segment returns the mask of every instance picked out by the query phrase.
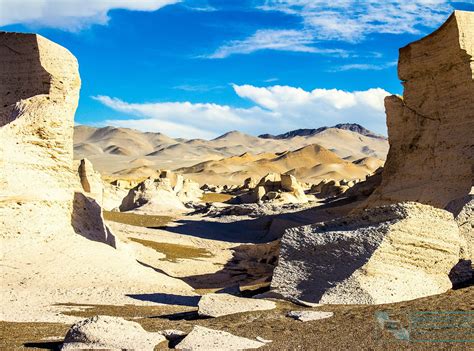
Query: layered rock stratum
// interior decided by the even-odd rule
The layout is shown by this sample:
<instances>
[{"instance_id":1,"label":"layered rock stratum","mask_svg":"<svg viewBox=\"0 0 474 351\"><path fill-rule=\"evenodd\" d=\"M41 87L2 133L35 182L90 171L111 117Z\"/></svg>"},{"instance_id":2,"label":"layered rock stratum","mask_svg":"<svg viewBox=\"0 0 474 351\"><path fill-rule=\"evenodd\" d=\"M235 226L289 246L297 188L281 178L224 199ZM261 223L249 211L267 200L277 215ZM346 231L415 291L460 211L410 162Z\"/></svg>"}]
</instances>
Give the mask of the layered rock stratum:
<instances>
[{"instance_id":1,"label":"layered rock stratum","mask_svg":"<svg viewBox=\"0 0 474 351\"><path fill-rule=\"evenodd\" d=\"M404 203L379 207L368 210L362 215L356 215L318 224L294 228L286 231L282 239L278 266L275 270L271 284L273 291L286 298L316 303L345 304L375 304L397 302L445 292L452 286L448 275L453 266L458 262L461 240L458 227L452 215L447 211L416 203Z\"/></svg>"},{"instance_id":2,"label":"layered rock stratum","mask_svg":"<svg viewBox=\"0 0 474 351\"><path fill-rule=\"evenodd\" d=\"M289 299L308 302L374 304L401 301L444 292L452 287L472 280L472 197L469 193L473 184L474 154L473 134L474 128L474 16L472 12L455 11L437 31L401 49L399 63L399 76L404 86L403 98L390 95L385 100L390 148L381 178L378 174L346 194L354 198L364 193L372 194L350 216L327 222L287 230L282 239L278 266L275 270L271 285L273 291Z\"/></svg>"},{"instance_id":3,"label":"layered rock stratum","mask_svg":"<svg viewBox=\"0 0 474 351\"><path fill-rule=\"evenodd\" d=\"M474 17L473 12L455 11L447 21L435 32L400 49L398 75L404 86L403 97L393 95L385 99L389 140L390 147L383 173L382 185L370 196L365 206L370 207L403 201L416 201L443 209L450 201L468 194L473 184L474 146L473 140L474 128Z\"/></svg>"}]
</instances>

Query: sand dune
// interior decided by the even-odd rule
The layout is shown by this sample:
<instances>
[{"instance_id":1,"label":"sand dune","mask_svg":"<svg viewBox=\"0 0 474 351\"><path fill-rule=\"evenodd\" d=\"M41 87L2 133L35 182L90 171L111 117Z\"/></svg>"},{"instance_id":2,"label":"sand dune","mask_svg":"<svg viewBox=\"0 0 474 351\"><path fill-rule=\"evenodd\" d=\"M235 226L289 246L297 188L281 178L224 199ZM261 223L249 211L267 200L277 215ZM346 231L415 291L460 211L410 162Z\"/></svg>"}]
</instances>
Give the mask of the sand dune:
<instances>
[{"instance_id":1,"label":"sand dune","mask_svg":"<svg viewBox=\"0 0 474 351\"><path fill-rule=\"evenodd\" d=\"M368 174L372 173L383 161L372 157L362 158L355 163L344 160L335 153L317 144L312 144L293 151L288 151L280 153L263 153L255 155L250 153L245 153L239 156L234 156L215 161L203 162L193 166L177 169L187 177L200 183L223 184L242 184L245 179L251 176L259 178L270 172L292 174L299 179L315 183L323 179L363 179Z\"/></svg>"}]
</instances>

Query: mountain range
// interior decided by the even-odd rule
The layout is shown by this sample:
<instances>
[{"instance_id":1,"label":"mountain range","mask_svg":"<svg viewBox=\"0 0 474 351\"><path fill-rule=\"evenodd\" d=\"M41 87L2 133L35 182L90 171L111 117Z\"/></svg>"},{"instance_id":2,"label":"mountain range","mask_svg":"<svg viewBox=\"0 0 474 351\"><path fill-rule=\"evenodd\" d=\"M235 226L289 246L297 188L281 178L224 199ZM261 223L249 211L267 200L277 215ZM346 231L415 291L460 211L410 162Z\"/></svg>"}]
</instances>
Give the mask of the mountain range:
<instances>
[{"instance_id":1,"label":"mountain range","mask_svg":"<svg viewBox=\"0 0 474 351\"><path fill-rule=\"evenodd\" d=\"M107 177L132 179L155 176L157 169L168 169L177 170L200 182L212 180L214 184L225 183L240 183L248 176L260 176L272 171L281 173L290 172L302 179L314 181L323 178L360 178L371 172L372 168L382 165L388 150L388 143L386 139L356 124L342 124L332 127L324 127L316 129L302 129L275 136L264 135L257 137L235 131L228 132L212 140L173 138L160 133L141 132L133 129L109 127L98 128L81 125L74 127L74 151L76 159L87 158L93 163L95 168Z\"/></svg>"}]
</instances>

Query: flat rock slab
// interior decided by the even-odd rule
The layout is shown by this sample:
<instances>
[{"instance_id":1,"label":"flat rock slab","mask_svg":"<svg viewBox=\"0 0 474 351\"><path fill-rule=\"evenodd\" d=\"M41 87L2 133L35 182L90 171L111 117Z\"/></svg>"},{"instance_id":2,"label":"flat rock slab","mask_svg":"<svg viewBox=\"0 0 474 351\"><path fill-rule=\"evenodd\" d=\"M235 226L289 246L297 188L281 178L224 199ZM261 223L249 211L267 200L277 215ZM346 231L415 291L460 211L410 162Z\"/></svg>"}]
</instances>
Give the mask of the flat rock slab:
<instances>
[{"instance_id":1,"label":"flat rock slab","mask_svg":"<svg viewBox=\"0 0 474 351\"><path fill-rule=\"evenodd\" d=\"M66 334L62 350L100 349L117 350L134 350L153 351L156 345L166 340L165 336L158 333L153 333L145 331L140 324L117 317L103 316L99 315L79 322L73 325Z\"/></svg>"},{"instance_id":2,"label":"flat rock slab","mask_svg":"<svg viewBox=\"0 0 474 351\"><path fill-rule=\"evenodd\" d=\"M318 320L329 318L333 316L333 312L315 311L290 311L286 316L303 322Z\"/></svg>"},{"instance_id":3,"label":"flat rock slab","mask_svg":"<svg viewBox=\"0 0 474 351\"><path fill-rule=\"evenodd\" d=\"M216 317L245 312L263 310L270 310L275 308L276 304L273 302L259 299L243 298L224 293L222 294L208 294L203 296L198 303L198 314L201 316Z\"/></svg>"},{"instance_id":4,"label":"flat rock slab","mask_svg":"<svg viewBox=\"0 0 474 351\"><path fill-rule=\"evenodd\" d=\"M192 332L176 346L176 349L181 350L237 350L256 349L265 345L266 343L241 337L225 332L206 328L199 326L194 326Z\"/></svg>"}]
</instances>

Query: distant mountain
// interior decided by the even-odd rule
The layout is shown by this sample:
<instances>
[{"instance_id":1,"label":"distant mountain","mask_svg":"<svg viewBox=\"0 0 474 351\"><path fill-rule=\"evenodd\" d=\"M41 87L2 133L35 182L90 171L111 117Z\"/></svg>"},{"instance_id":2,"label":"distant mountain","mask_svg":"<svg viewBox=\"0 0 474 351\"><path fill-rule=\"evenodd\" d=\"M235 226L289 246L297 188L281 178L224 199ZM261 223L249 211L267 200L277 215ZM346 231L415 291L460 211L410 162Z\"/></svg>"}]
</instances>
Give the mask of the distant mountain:
<instances>
[{"instance_id":1,"label":"distant mountain","mask_svg":"<svg viewBox=\"0 0 474 351\"><path fill-rule=\"evenodd\" d=\"M352 123L345 123L341 124L338 124L332 127L322 127L315 129L299 129L291 131L281 134L277 135L265 134L259 135L260 138L267 139L287 139L292 138L298 136L306 137L315 135L329 129L338 129L351 131L362 135L368 137L380 139L387 139L383 136L375 133L369 130L358 124Z\"/></svg>"},{"instance_id":2,"label":"distant mountain","mask_svg":"<svg viewBox=\"0 0 474 351\"><path fill-rule=\"evenodd\" d=\"M306 172L296 163L304 159L304 164L314 163L315 156L319 158L326 154L325 151L312 152L313 148L303 149L307 146L316 144L350 163L356 160L368 157L384 160L388 149L388 140L362 135L363 129L351 127L360 132L354 132L347 127L319 129L317 133L312 132L307 135L277 139L256 137L237 131L228 132L212 140L172 138L160 133L146 133L131 129L110 127L98 128L81 125L74 128L74 159L88 158L102 174L116 177L133 178L146 177L155 174L157 169L173 169L191 167L187 172L196 174L203 181L212 182L202 177L217 173L224 184L232 179L237 184L245 177L271 171L288 171L294 168L298 170L297 175L307 179L324 174L320 168ZM202 162L221 160L227 158L227 162L206 164L206 169L199 173ZM345 173L339 169L338 162L328 162L333 165L334 176ZM257 161L268 153L273 154L272 162ZM276 160L276 153L286 153L290 151L296 151ZM240 162L252 163L255 167L240 165ZM355 164L348 167L354 170ZM299 148L303 151L296 152ZM214 170L208 168L214 166Z\"/></svg>"}]
</instances>

